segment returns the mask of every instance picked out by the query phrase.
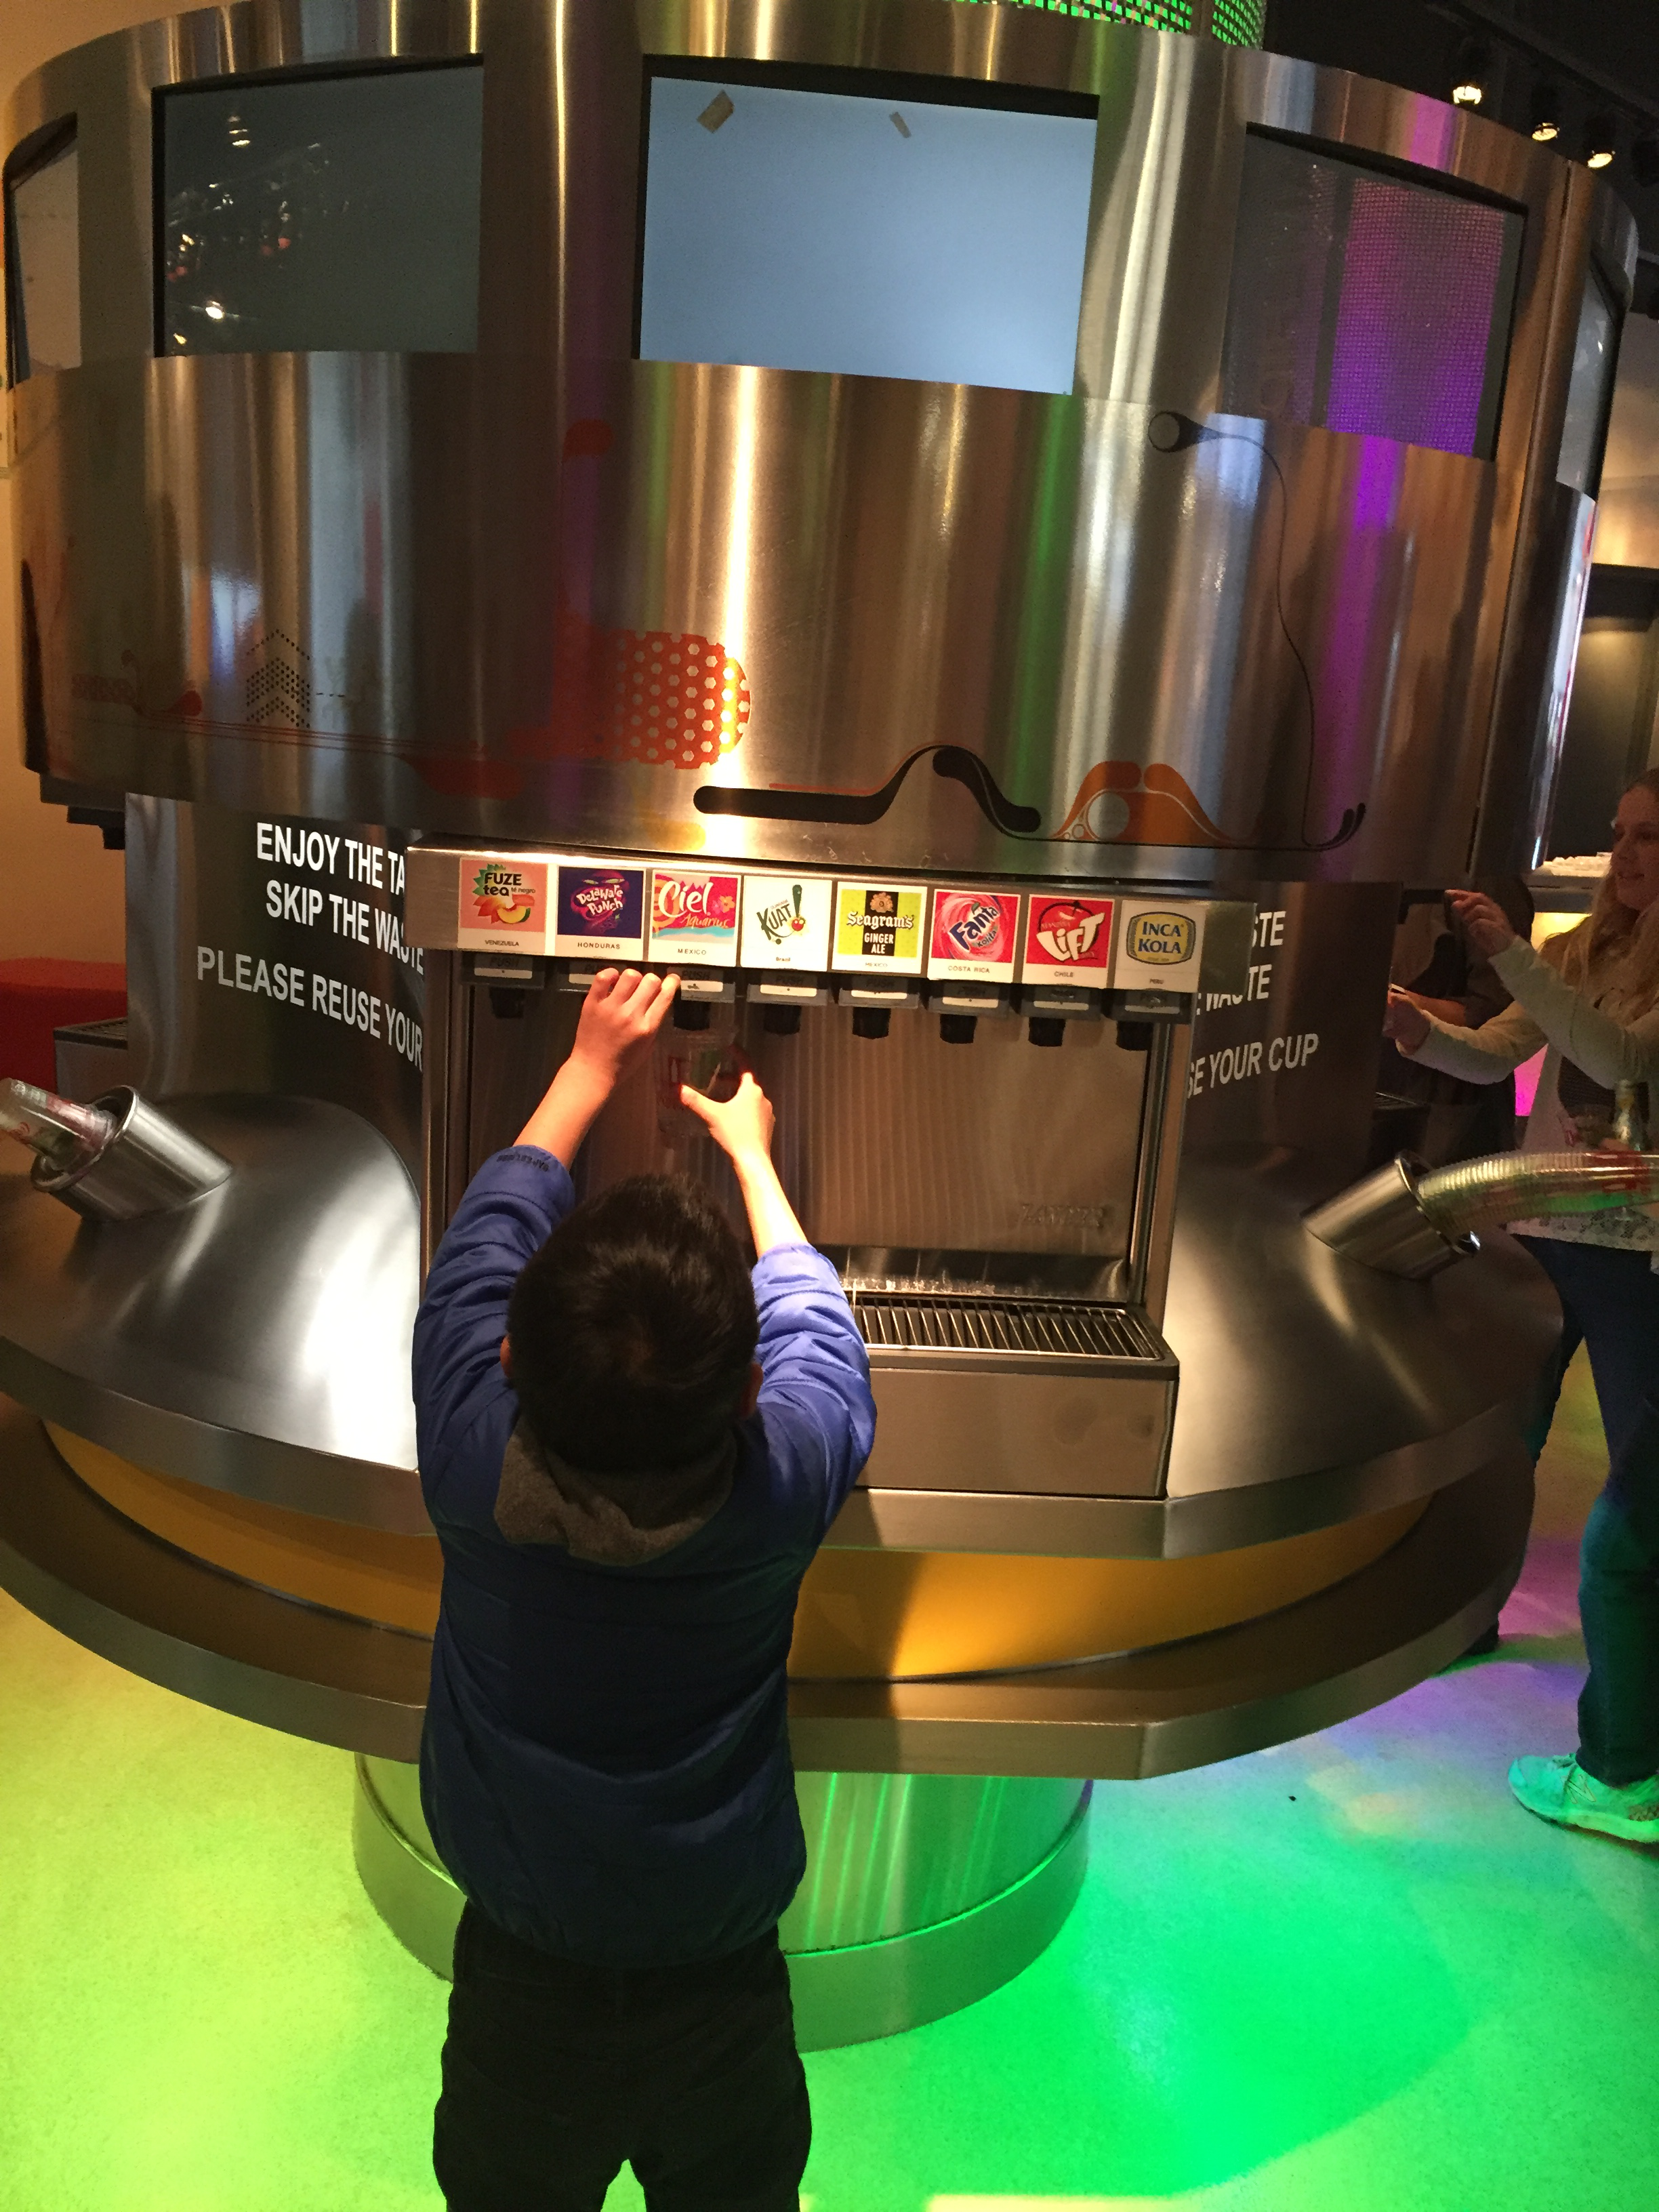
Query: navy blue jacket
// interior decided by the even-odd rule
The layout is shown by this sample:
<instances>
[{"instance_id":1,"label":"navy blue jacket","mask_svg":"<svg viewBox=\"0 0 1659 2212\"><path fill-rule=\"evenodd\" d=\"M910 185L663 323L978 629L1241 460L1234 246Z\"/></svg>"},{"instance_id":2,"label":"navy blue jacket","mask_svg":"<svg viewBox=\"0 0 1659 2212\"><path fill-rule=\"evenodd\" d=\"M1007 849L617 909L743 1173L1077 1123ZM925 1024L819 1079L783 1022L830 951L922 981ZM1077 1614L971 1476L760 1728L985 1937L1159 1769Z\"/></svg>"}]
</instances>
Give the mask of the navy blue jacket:
<instances>
[{"instance_id":1,"label":"navy blue jacket","mask_svg":"<svg viewBox=\"0 0 1659 2212\"><path fill-rule=\"evenodd\" d=\"M415 1331L414 1380L422 1493L443 1547L445 1571L421 1762L423 1808L440 1855L463 1890L497 1924L544 1951L599 1965L663 1965L724 1954L764 1934L781 1917L804 1873L805 1850L787 1744L786 1668L799 1580L869 1454L875 1425L864 1346L833 1267L805 1244L772 1250L754 1268L763 1380L757 1411L739 1425L737 1468L726 1502L680 1546L640 1565L595 1565L556 1545L508 1543L493 1519L503 1457L520 1411L498 1358L516 1276L575 1201L566 1169L547 1152L520 1146L494 1156L475 1176L436 1254Z\"/></svg>"}]
</instances>

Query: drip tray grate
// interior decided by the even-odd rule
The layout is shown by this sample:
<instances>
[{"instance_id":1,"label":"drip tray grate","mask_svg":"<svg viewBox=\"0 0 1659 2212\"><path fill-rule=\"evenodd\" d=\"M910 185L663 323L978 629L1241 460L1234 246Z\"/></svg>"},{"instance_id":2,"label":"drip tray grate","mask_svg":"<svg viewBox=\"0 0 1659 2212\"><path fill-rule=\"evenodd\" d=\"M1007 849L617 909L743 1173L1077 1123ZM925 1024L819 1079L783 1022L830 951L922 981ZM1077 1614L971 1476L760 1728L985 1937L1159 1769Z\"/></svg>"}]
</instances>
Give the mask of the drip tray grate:
<instances>
[{"instance_id":1,"label":"drip tray grate","mask_svg":"<svg viewBox=\"0 0 1659 2212\"><path fill-rule=\"evenodd\" d=\"M1130 1308L1092 1301L858 1291L851 1292L853 1309L867 1345L873 1349L1127 1362L1163 1367L1171 1364L1170 1353L1146 1321Z\"/></svg>"}]
</instances>

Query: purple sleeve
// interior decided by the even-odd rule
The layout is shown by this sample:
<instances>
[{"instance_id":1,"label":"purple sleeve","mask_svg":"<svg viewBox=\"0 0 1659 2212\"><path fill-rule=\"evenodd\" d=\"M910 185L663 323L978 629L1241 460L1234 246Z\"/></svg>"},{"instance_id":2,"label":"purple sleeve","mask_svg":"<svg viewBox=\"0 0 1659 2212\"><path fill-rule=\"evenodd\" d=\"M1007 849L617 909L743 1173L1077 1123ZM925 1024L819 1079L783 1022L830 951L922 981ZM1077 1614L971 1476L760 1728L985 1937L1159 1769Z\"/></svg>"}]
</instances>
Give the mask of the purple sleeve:
<instances>
[{"instance_id":1,"label":"purple sleeve","mask_svg":"<svg viewBox=\"0 0 1659 2212\"><path fill-rule=\"evenodd\" d=\"M517 1400L499 1364L509 1299L520 1271L574 1204L574 1190L566 1168L548 1152L521 1146L493 1155L475 1175L437 1249L415 1326L413 1365L418 1466L431 1517L489 1528L502 1455L517 1415Z\"/></svg>"},{"instance_id":2,"label":"purple sleeve","mask_svg":"<svg viewBox=\"0 0 1659 2212\"><path fill-rule=\"evenodd\" d=\"M826 1532L870 1455L876 1420L865 1345L834 1267L816 1250L804 1244L776 1248L759 1260L752 1273L761 1325L757 1353L763 1377L758 1401L774 1474L806 1522L816 1542Z\"/></svg>"}]
</instances>

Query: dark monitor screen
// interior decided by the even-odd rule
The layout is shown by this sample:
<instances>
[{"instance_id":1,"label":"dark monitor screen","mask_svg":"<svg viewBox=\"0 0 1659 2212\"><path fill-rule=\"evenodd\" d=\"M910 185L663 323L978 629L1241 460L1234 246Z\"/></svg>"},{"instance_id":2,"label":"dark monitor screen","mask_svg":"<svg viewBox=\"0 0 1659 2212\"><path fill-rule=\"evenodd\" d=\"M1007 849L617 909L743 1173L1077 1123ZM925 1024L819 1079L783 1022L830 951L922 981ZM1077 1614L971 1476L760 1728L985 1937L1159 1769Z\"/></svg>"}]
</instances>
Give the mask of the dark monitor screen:
<instances>
[{"instance_id":1,"label":"dark monitor screen","mask_svg":"<svg viewBox=\"0 0 1659 2212\"><path fill-rule=\"evenodd\" d=\"M1620 319L1607 290L1592 268L1587 277L1581 301L1557 473L1559 482L1594 497L1597 495L1609 419L1620 331Z\"/></svg>"},{"instance_id":2,"label":"dark monitor screen","mask_svg":"<svg viewBox=\"0 0 1659 2212\"><path fill-rule=\"evenodd\" d=\"M1489 459L1495 447L1524 223L1522 212L1466 193L1253 131L1247 138L1224 347L1221 410L1372 435Z\"/></svg>"},{"instance_id":3,"label":"dark monitor screen","mask_svg":"<svg viewBox=\"0 0 1659 2212\"><path fill-rule=\"evenodd\" d=\"M1068 393L1073 388L1097 129L1094 98L967 81L654 59L647 61L637 352L641 360L789 368Z\"/></svg>"},{"instance_id":4,"label":"dark monitor screen","mask_svg":"<svg viewBox=\"0 0 1659 2212\"><path fill-rule=\"evenodd\" d=\"M36 373L76 368L81 363L78 154L76 122L70 118L35 133L13 151L3 169L9 378L15 385Z\"/></svg>"},{"instance_id":5,"label":"dark monitor screen","mask_svg":"<svg viewBox=\"0 0 1659 2212\"><path fill-rule=\"evenodd\" d=\"M406 64L339 73L179 87L158 94L156 351L166 354L216 351L470 351L476 346L482 137L482 63Z\"/></svg>"}]
</instances>

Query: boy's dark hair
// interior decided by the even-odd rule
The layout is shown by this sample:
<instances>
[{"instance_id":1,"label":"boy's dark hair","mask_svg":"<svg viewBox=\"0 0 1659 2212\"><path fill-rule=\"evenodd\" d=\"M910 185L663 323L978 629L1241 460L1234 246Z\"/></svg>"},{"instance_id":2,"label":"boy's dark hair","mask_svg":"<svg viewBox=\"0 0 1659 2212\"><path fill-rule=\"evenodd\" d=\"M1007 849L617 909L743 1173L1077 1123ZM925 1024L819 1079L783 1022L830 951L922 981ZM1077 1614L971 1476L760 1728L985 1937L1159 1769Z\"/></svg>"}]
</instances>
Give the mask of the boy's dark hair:
<instances>
[{"instance_id":1,"label":"boy's dark hair","mask_svg":"<svg viewBox=\"0 0 1659 2212\"><path fill-rule=\"evenodd\" d=\"M576 1468L611 1473L683 1464L711 1450L732 1419L757 1342L757 1316L748 1266L732 1224L709 1196L688 1178L643 1175L623 1182L574 1208L522 1270L507 1309L513 1382L528 1425L540 1444Z\"/></svg>"}]
</instances>

